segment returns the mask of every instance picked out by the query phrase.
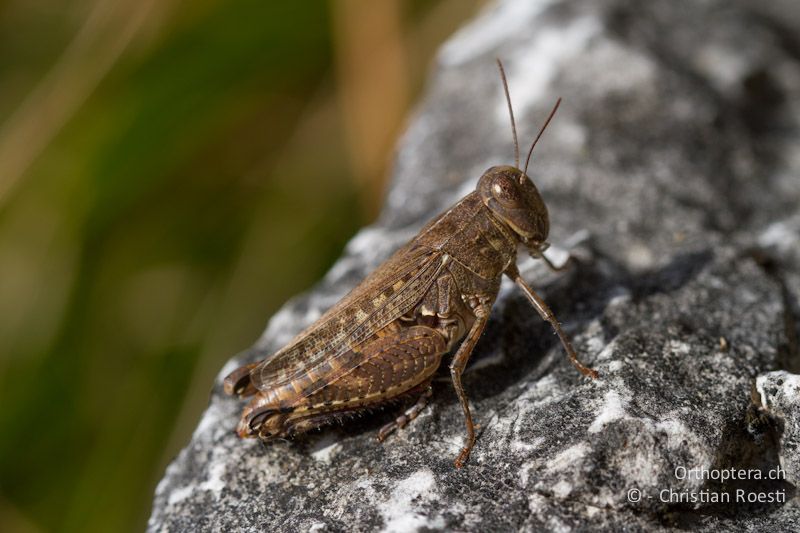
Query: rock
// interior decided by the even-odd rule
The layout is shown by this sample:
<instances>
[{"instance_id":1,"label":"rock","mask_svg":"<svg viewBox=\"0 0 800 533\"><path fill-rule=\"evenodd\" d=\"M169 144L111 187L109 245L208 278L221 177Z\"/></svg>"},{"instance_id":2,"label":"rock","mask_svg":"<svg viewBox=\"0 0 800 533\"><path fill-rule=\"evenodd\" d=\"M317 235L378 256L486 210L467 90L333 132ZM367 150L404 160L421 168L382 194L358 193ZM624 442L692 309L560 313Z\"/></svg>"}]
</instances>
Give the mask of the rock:
<instances>
[{"instance_id":1,"label":"rock","mask_svg":"<svg viewBox=\"0 0 800 533\"><path fill-rule=\"evenodd\" d=\"M398 150L392 185L380 221L358 234L317 289L288 303L271 321L261 340L222 369L208 408L190 442L170 466L156 491L150 531L218 530L276 531L551 530L664 530L672 528L791 530L800 525L800 507L795 491L798 475L798 351L800 280L800 159L797 155L800 113L800 6L789 1L770 5L719 0L706 2L548 1L509 0L493 6L442 47L429 90ZM585 381L570 365L554 335L511 284L505 283L464 380L481 433L468 465L457 471L452 463L464 439L464 419L445 371L436 383L433 401L417 420L379 445L375 431L396 414L397 407L301 439L264 446L232 434L243 403L222 395L220 379L237 365L272 353L320 315L432 217L472 189L486 167L513 162L510 129L494 58L504 59L524 150L558 95L565 100L534 155L529 172L549 206L554 260L573 252L580 262L564 275L554 275L529 258L520 263L522 274L537 288L570 333L582 359L602 372L599 381ZM783 467L786 479L768 478Z\"/></svg>"},{"instance_id":2,"label":"rock","mask_svg":"<svg viewBox=\"0 0 800 533\"><path fill-rule=\"evenodd\" d=\"M800 376L781 371L776 371L759 376L757 380L758 402L768 414L776 418L781 426L779 457L781 466L785 473L785 479L796 486L800 483L800 430Z\"/></svg>"}]
</instances>

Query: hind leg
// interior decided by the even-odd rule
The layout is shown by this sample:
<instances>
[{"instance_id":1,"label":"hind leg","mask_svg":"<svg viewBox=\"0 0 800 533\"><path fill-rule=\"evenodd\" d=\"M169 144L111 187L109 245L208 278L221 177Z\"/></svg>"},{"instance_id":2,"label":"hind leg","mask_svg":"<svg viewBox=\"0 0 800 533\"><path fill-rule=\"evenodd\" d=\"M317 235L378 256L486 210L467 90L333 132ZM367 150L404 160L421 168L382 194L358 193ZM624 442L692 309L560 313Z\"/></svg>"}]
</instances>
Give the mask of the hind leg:
<instances>
[{"instance_id":1,"label":"hind leg","mask_svg":"<svg viewBox=\"0 0 800 533\"><path fill-rule=\"evenodd\" d=\"M227 395L236 395L240 397L250 396L258 391L251 381L250 374L253 369L261 363L255 362L238 368L229 374L224 380L224 390Z\"/></svg>"},{"instance_id":2,"label":"hind leg","mask_svg":"<svg viewBox=\"0 0 800 533\"><path fill-rule=\"evenodd\" d=\"M433 392L429 381L417 388L422 388L422 392L413 406L407 409L398 417L393 421L383 426L378 433L377 440L382 443L394 430L404 428L410 421L414 420L427 405Z\"/></svg>"}]
</instances>

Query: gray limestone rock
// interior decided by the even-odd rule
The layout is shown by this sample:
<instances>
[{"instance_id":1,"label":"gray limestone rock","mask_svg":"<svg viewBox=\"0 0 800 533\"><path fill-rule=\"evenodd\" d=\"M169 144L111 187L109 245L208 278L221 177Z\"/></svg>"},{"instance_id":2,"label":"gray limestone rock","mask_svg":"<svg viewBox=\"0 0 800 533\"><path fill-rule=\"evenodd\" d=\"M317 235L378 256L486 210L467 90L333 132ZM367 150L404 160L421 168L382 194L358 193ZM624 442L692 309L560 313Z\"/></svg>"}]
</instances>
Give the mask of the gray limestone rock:
<instances>
[{"instance_id":1,"label":"gray limestone rock","mask_svg":"<svg viewBox=\"0 0 800 533\"><path fill-rule=\"evenodd\" d=\"M355 236L339 261L315 290L290 302L272 318L261 340L222 369L209 405L188 445L168 468L156 491L150 531L222 531L607 530L646 531L701 527L708 530L800 530L798 438L800 308L800 162L800 5L786 1L769 5L726 1L506 1L493 6L443 46L427 93L398 149L392 185L380 221ZM530 140L558 95L565 101L538 148L529 171L550 209L554 261L573 253L580 261L565 274L554 275L528 257L520 261L521 273L537 288L570 333L583 360L601 371L601 379L589 382L572 369L554 335L512 285L506 281L464 380L481 433L468 465L459 471L452 466L465 435L463 416L445 371L435 383L434 400L417 420L379 445L375 431L396 414L398 406L301 439L264 446L232 434L243 403L222 394L220 379L237 365L272 353L320 315L432 217L472 189L486 167L514 162L507 112L493 58L504 59L523 146Z\"/></svg>"},{"instance_id":2,"label":"gray limestone rock","mask_svg":"<svg viewBox=\"0 0 800 533\"><path fill-rule=\"evenodd\" d=\"M759 395L755 402L762 407L766 414L776 418L781 427L780 436L779 459L786 480L796 486L800 481L800 376L782 371L775 371L757 377L757 390Z\"/></svg>"}]
</instances>

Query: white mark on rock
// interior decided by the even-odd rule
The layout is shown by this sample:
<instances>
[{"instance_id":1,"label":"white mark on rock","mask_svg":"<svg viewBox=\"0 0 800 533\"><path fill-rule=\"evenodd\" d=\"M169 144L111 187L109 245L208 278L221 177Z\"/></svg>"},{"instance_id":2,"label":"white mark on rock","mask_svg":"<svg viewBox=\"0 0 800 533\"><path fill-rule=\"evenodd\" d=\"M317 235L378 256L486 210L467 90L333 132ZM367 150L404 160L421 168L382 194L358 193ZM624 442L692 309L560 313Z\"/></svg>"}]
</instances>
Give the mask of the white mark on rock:
<instances>
[{"instance_id":1,"label":"white mark on rock","mask_svg":"<svg viewBox=\"0 0 800 533\"><path fill-rule=\"evenodd\" d=\"M614 354L616 347L616 341L612 340L596 355L595 360L598 361L609 359L611 359Z\"/></svg>"},{"instance_id":2,"label":"white mark on rock","mask_svg":"<svg viewBox=\"0 0 800 533\"><path fill-rule=\"evenodd\" d=\"M570 258L570 254L569 250L556 246L551 246L545 255L554 264L559 267L563 267Z\"/></svg>"},{"instance_id":3,"label":"white mark on rock","mask_svg":"<svg viewBox=\"0 0 800 533\"><path fill-rule=\"evenodd\" d=\"M748 57L739 50L735 50L731 47L712 43L708 43L693 54L695 62L715 86L719 91L726 91L739 85L748 71L752 69L752 57Z\"/></svg>"},{"instance_id":4,"label":"white mark on rock","mask_svg":"<svg viewBox=\"0 0 800 533\"><path fill-rule=\"evenodd\" d=\"M559 127L553 132L554 140L554 144L570 148L573 152L577 153L585 148L589 134L588 130L581 124L569 118L559 117Z\"/></svg>"},{"instance_id":5,"label":"white mark on rock","mask_svg":"<svg viewBox=\"0 0 800 533\"><path fill-rule=\"evenodd\" d=\"M421 528L440 529L444 527L444 519L440 515L432 519L419 510L420 505L427 503L437 498L435 477L430 469L423 469L416 472L406 479L397 483L388 500L379 507L384 519L384 527L382 531L390 533L395 533L417 531Z\"/></svg>"},{"instance_id":6,"label":"white mark on rock","mask_svg":"<svg viewBox=\"0 0 800 533\"><path fill-rule=\"evenodd\" d=\"M193 439L198 440L209 440L213 439L213 430L217 428L225 427L223 422L228 414L220 405L219 401L212 401L208 408L203 415L197 427L193 433ZM229 367L238 367L233 359L224 366L222 374L227 375L226 369ZM229 369L231 371L235 368Z\"/></svg>"},{"instance_id":7,"label":"white mark on rock","mask_svg":"<svg viewBox=\"0 0 800 533\"><path fill-rule=\"evenodd\" d=\"M524 452L529 452L535 450L541 446L545 441L544 437L535 437L532 442L527 442L517 439L511 442L510 446L512 450Z\"/></svg>"},{"instance_id":8,"label":"white mark on rock","mask_svg":"<svg viewBox=\"0 0 800 533\"><path fill-rule=\"evenodd\" d=\"M607 306L608 308L621 307L627 304L631 300L631 295L629 291L625 289L620 288L615 291L614 296L609 300Z\"/></svg>"},{"instance_id":9,"label":"white mark on rock","mask_svg":"<svg viewBox=\"0 0 800 533\"><path fill-rule=\"evenodd\" d=\"M215 457L210 467L207 480L202 483L198 486L199 489L209 491L216 495L224 488L225 484L224 480L222 479L226 469L225 459L227 456L223 454L223 457L217 457L218 454L214 453Z\"/></svg>"},{"instance_id":10,"label":"white mark on rock","mask_svg":"<svg viewBox=\"0 0 800 533\"><path fill-rule=\"evenodd\" d=\"M568 470L571 470L582 461L589 450L588 444L584 442L581 442L570 447L564 450L553 458L547 465L548 470L555 472Z\"/></svg>"},{"instance_id":11,"label":"white mark on rock","mask_svg":"<svg viewBox=\"0 0 800 533\"><path fill-rule=\"evenodd\" d=\"M369 254L374 248L376 242L380 242L385 239L385 230L378 228L369 227L361 230L347 243L346 248L348 253L359 256Z\"/></svg>"},{"instance_id":12,"label":"white mark on rock","mask_svg":"<svg viewBox=\"0 0 800 533\"><path fill-rule=\"evenodd\" d=\"M626 252L626 258L631 266L637 269L644 269L652 267L655 261L655 257L651 249L644 245L639 243L631 243Z\"/></svg>"},{"instance_id":13,"label":"white mark on rock","mask_svg":"<svg viewBox=\"0 0 800 533\"><path fill-rule=\"evenodd\" d=\"M566 499L572 491L572 484L565 480L561 480L555 484L552 488L553 493L557 498L562 499Z\"/></svg>"},{"instance_id":14,"label":"white mark on rock","mask_svg":"<svg viewBox=\"0 0 800 533\"><path fill-rule=\"evenodd\" d=\"M554 516L550 516L547 521L547 530L554 533L571 533L573 530L573 528L569 526L561 520Z\"/></svg>"},{"instance_id":15,"label":"white mark on rock","mask_svg":"<svg viewBox=\"0 0 800 533\"><path fill-rule=\"evenodd\" d=\"M519 475L520 481L520 487L526 488L528 484L530 477L530 472L534 469L535 465L532 463L528 463L523 465L520 469Z\"/></svg>"},{"instance_id":16,"label":"white mark on rock","mask_svg":"<svg viewBox=\"0 0 800 533\"><path fill-rule=\"evenodd\" d=\"M311 455L315 460L326 463L330 462L332 457L341 447L334 435L330 433L326 433L316 442L312 451Z\"/></svg>"},{"instance_id":17,"label":"white mark on rock","mask_svg":"<svg viewBox=\"0 0 800 533\"><path fill-rule=\"evenodd\" d=\"M211 491L216 497L225 485L225 483L222 478L226 470L225 456L215 449L212 453L207 479L204 482L197 484L192 483L183 487L172 490L168 497L167 506L174 506L183 500L199 491ZM160 483L156 493L161 493L163 490ZM164 477L165 480L169 477Z\"/></svg>"},{"instance_id":18,"label":"white mark on rock","mask_svg":"<svg viewBox=\"0 0 800 533\"><path fill-rule=\"evenodd\" d=\"M774 371L758 376L756 380L756 389L760 397L760 402L765 408L770 409L775 402L777 396L781 394L788 398L794 398L800 396L800 375L792 374L785 371Z\"/></svg>"},{"instance_id":19,"label":"white mark on rock","mask_svg":"<svg viewBox=\"0 0 800 533\"><path fill-rule=\"evenodd\" d=\"M583 341L586 347L586 353L599 353L606 345L603 329L602 325L598 319L593 319L585 329L583 336L589 337Z\"/></svg>"},{"instance_id":20,"label":"white mark on rock","mask_svg":"<svg viewBox=\"0 0 800 533\"><path fill-rule=\"evenodd\" d=\"M658 68L650 55L644 53L632 47L624 45L618 40L610 39L606 38L592 47L593 54L590 60L595 61L597 65L616 64L625 64L625 69L620 69L620 75L603 77L602 82L593 83L592 87L596 94L603 94L609 97L636 94L640 94L655 82Z\"/></svg>"},{"instance_id":21,"label":"white mark on rock","mask_svg":"<svg viewBox=\"0 0 800 533\"><path fill-rule=\"evenodd\" d=\"M674 353L682 355L688 355L691 351L691 346L684 342L677 340L673 339L668 342L668 351Z\"/></svg>"},{"instance_id":22,"label":"white mark on rock","mask_svg":"<svg viewBox=\"0 0 800 533\"><path fill-rule=\"evenodd\" d=\"M591 505L587 505L585 509L586 517L591 518L600 513L605 511L605 509L602 509L598 507Z\"/></svg>"},{"instance_id":23,"label":"white mark on rock","mask_svg":"<svg viewBox=\"0 0 800 533\"><path fill-rule=\"evenodd\" d=\"M623 419L626 415L624 407L624 402L617 391L613 390L608 390L605 395L603 407L588 429L588 433L598 433L608 424L616 420Z\"/></svg>"},{"instance_id":24,"label":"white mark on rock","mask_svg":"<svg viewBox=\"0 0 800 533\"><path fill-rule=\"evenodd\" d=\"M568 25L554 28L543 28L536 32L531 45L518 47L516 54L509 59L508 82L510 87L524 87L525 91L514 94L514 109L517 116L524 116L529 108L549 96L549 86L563 65L569 63L568 59L585 51L592 39L602 31L598 21L595 17L581 17ZM498 99L495 117L500 125L508 121L506 101ZM548 106L554 103L555 98L551 98L552 102L548 102ZM555 129L561 128L556 122Z\"/></svg>"},{"instance_id":25,"label":"white mark on rock","mask_svg":"<svg viewBox=\"0 0 800 533\"><path fill-rule=\"evenodd\" d=\"M193 491L194 487L192 485L188 485L174 490L169 494L168 502L167 506L173 506L183 500L187 498Z\"/></svg>"},{"instance_id":26,"label":"white mark on rock","mask_svg":"<svg viewBox=\"0 0 800 533\"><path fill-rule=\"evenodd\" d=\"M782 255L788 254L796 250L800 244L800 236L798 236L800 228L800 215L786 220L773 223L766 228L758 237L758 243L760 247L773 249Z\"/></svg>"},{"instance_id":27,"label":"white mark on rock","mask_svg":"<svg viewBox=\"0 0 800 533\"><path fill-rule=\"evenodd\" d=\"M509 35L518 32L522 33L529 27L535 17L552 4L553 0L531 0L523 2L501 2L484 15L459 31L441 48L438 60L443 65L458 65L480 56L497 47L508 39Z\"/></svg>"},{"instance_id":28,"label":"white mark on rock","mask_svg":"<svg viewBox=\"0 0 800 533\"><path fill-rule=\"evenodd\" d=\"M671 448L677 448L681 446L683 442L687 440L687 436L692 435L692 431L680 420L671 416L658 421L655 425L655 429L662 432L668 436L668 446Z\"/></svg>"}]
</instances>

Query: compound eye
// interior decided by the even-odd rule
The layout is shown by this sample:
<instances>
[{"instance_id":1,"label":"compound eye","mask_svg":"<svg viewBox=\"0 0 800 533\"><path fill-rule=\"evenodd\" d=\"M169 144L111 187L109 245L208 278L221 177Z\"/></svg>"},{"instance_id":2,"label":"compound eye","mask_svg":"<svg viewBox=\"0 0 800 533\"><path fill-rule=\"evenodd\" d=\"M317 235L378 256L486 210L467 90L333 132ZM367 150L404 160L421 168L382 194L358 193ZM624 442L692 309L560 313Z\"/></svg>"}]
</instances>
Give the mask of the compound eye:
<instances>
[{"instance_id":1,"label":"compound eye","mask_svg":"<svg viewBox=\"0 0 800 533\"><path fill-rule=\"evenodd\" d=\"M515 208L520 205L520 198L518 189L515 183L503 176L502 178L495 180L492 186L492 195L503 207Z\"/></svg>"}]
</instances>

